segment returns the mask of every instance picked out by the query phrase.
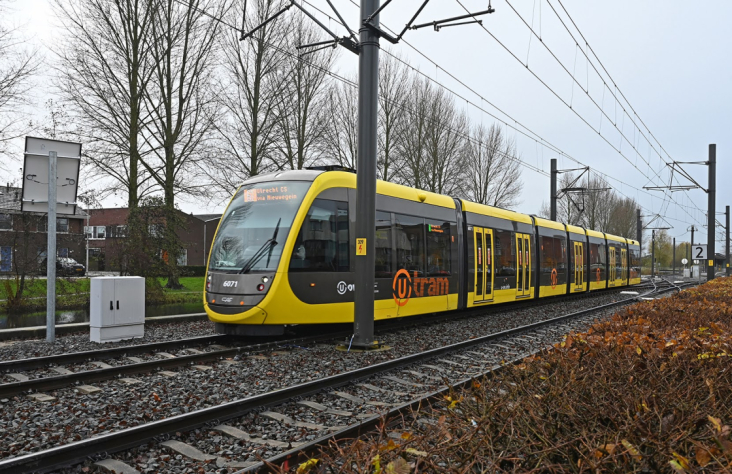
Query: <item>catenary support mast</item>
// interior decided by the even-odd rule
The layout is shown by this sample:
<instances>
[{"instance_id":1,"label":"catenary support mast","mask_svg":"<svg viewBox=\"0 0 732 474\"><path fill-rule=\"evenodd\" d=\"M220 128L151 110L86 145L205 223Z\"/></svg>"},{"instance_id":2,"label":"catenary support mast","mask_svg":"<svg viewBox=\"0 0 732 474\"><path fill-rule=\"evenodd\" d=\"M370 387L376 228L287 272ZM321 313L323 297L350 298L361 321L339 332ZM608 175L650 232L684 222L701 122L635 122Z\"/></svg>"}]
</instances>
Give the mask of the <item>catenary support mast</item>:
<instances>
[{"instance_id":1,"label":"catenary support mast","mask_svg":"<svg viewBox=\"0 0 732 474\"><path fill-rule=\"evenodd\" d=\"M708 208L707 256L707 262L703 262L707 268L707 281L714 279L715 269L715 238L716 234L715 230L716 222L716 144L709 144L709 161Z\"/></svg>"},{"instance_id":2,"label":"catenary support mast","mask_svg":"<svg viewBox=\"0 0 732 474\"><path fill-rule=\"evenodd\" d=\"M361 25L359 32L359 81L357 179L356 202L356 244L354 330L353 348L370 348L374 346L374 328L375 228L377 139L378 93L379 36L375 30L364 24L364 20L379 8L379 0L362 0L360 13ZM378 27L378 15L370 21Z\"/></svg>"}]
</instances>

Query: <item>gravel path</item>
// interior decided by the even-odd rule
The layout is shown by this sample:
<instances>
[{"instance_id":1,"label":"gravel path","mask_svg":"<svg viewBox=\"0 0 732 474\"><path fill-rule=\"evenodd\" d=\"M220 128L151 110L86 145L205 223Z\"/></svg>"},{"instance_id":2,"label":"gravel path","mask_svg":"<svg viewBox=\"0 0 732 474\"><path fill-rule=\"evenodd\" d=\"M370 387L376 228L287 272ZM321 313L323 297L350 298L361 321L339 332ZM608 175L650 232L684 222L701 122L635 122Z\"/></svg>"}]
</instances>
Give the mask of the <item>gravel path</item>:
<instances>
[{"instance_id":1,"label":"gravel path","mask_svg":"<svg viewBox=\"0 0 732 474\"><path fill-rule=\"evenodd\" d=\"M0 400L0 458L30 453L105 432L112 431L273 390L433 348L508 329L617 300L618 294L602 293L594 297L546 306L514 309L500 313L440 323L379 335L381 342L393 347L390 351L362 354L336 352L333 344L320 344L305 348L290 348L272 353L248 356L236 361L222 361L204 366L179 368L167 374L159 373L136 376L132 381L110 380L94 384L102 391L86 395L77 387L58 390L46 394L56 398L48 402L40 402L23 395ZM186 329L175 328L171 325L159 326L155 329L173 329L172 339L186 337L181 333L203 323L185 323ZM72 344L73 350L84 350ZM301 437L291 437L295 441L300 441ZM199 329L195 335L203 335Z\"/></svg>"}]
</instances>

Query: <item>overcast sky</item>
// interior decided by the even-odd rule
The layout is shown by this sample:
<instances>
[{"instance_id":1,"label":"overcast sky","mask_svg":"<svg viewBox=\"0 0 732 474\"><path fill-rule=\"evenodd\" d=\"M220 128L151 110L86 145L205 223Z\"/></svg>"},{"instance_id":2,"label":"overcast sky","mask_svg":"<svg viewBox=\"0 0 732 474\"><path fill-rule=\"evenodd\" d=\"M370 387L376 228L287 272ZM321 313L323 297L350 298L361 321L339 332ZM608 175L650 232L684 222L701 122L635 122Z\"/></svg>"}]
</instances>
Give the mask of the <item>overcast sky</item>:
<instances>
[{"instance_id":1,"label":"overcast sky","mask_svg":"<svg viewBox=\"0 0 732 474\"><path fill-rule=\"evenodd\" d=\"M522 176L524 187L519 211L536 214L549 195L549 178L533 168L549 172L550 158L559 157L559 169L576 168L580 165L557 153L557 149L611 178L610 185L641 203L645 214L663 212L673 228L670 235L688 239L687 226L704 224L708 196L701 190L673 193L671 203L662 193L642 191L642 186L668 184L668 173L663 161L702 161L708 159L708 144L717 143L717 211L723 213L725 205L732 203L732 191L726 184L732 171L729 158L732 151L732 63L730 59L732 2L726 0L695 2L672 0L655 1L621 0L610 2L581 0L493 0L495 13L482 17L484 28L475 24L446 28L436 33L431 27L408 32L402 45L386 45L391 53L399 54L418 70L458 94L455 101L466 109L472 121L492 123L491 113L529 135L535 134L551 144L552 148L511 129L525 165ZM47 0L16 0L12 19L45 53L47 63L54 59L47 47L61 31ZM432 0L419 17L418 23L465 14L460 2L471 12L486 10L486 0ZM422 2L418 0L400 0L387 7L380 17L383 26L400 30ZM340 74L351 75L357 71L357 56L343 49L337 66ZM349 0L332 0L352 27L358 22L358 8ZM224 205L203 207L185 199L180 204L186 212L203 213L221 211ZM43 79L34 92L38 117L43 117L43 103L49 95ZM708 183L706 166L685 166L704 187ZM621 110L627 103L614 101L622 92L635 112L626 117ZM328 26L343 34L336 23L313 10ZM572 24L573 20L601 62L601 66ZM555 10L579 42L579 48L551 8ZM313 5L328 11L325 0L310 0ZM543 38L540 43L519 15ZM602 67L606 68L618 88L611 84ZM109 205L120 205L126 200L120 197ZM593 65L602 72L602 78L593 70ZM707 233L703 228L696 234L702 237ZM583 51L592 58L589 66Z\"/></svg>"}]
</instances>

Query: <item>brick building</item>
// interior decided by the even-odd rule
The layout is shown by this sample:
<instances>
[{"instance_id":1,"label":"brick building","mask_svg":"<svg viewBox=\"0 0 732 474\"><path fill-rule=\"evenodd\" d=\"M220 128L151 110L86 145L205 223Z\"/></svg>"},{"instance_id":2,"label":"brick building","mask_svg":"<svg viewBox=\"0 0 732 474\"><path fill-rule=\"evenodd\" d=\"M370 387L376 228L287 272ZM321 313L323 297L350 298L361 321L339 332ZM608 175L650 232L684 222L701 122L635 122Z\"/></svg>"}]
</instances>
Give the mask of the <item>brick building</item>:
<instances>
[{"instance_id":1,"label":"brick building","mask_svg":"<svg viewBox=\"0 0 732 474\"><path fill-rule=\"evenodd\" d=\"M39 269L42 260L46 257L47 241L47 217L46 213L28 212L21 212L21 203L22 189L10 186L0 187L0 274L17 273L36 273ZM74 214L66 214L59 212L57 216L57 257L71 257L83 264L85 260L84 223L87 215L78 205Z\"/></svg>"},{"instance_id":2,"label":"brick building","mask_svg":"<svg viewBox=\"0 0 732 474\"><path fill-rule=\"evenodd\" d=\"M129 208L89 209L90 218L88 226L83 229L88 239L89 255L89 271L116 271L119 262L120 240L126 237L126 225L129 214ZM178 211L183 223L178 235L182 244L182 250L178 263L182 265L198 266L205 265L212 240L220 218L220 214L192 215Z\"/></svg>"}]
</instances>

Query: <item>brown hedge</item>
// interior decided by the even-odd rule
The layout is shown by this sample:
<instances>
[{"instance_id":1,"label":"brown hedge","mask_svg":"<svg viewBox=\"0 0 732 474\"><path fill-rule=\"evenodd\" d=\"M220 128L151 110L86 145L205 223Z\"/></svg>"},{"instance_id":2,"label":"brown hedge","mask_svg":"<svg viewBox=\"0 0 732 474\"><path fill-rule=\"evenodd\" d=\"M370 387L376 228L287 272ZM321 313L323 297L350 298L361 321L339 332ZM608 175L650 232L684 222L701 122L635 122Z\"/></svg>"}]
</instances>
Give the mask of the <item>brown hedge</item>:
<instances>
[{"instance_id":1,"label":"brown hedge","mask_svg":"<svg viewBox=\"0 0 732 474\"><path fill-rule=\"evenodd\" d=\"M732 443L729 424L732 420L732 379L730 372L732 349L732 278L722 278L668 298L635 304L583 333L569 335L552 350L525 360L473 385L470 389L453 393L443 402L415 413L400 422L398 431L384 429L372 439L339 446L333 445L299 468L301 472L368 473L455 472L732 472Z\"/></svg>"}]
</instances>

